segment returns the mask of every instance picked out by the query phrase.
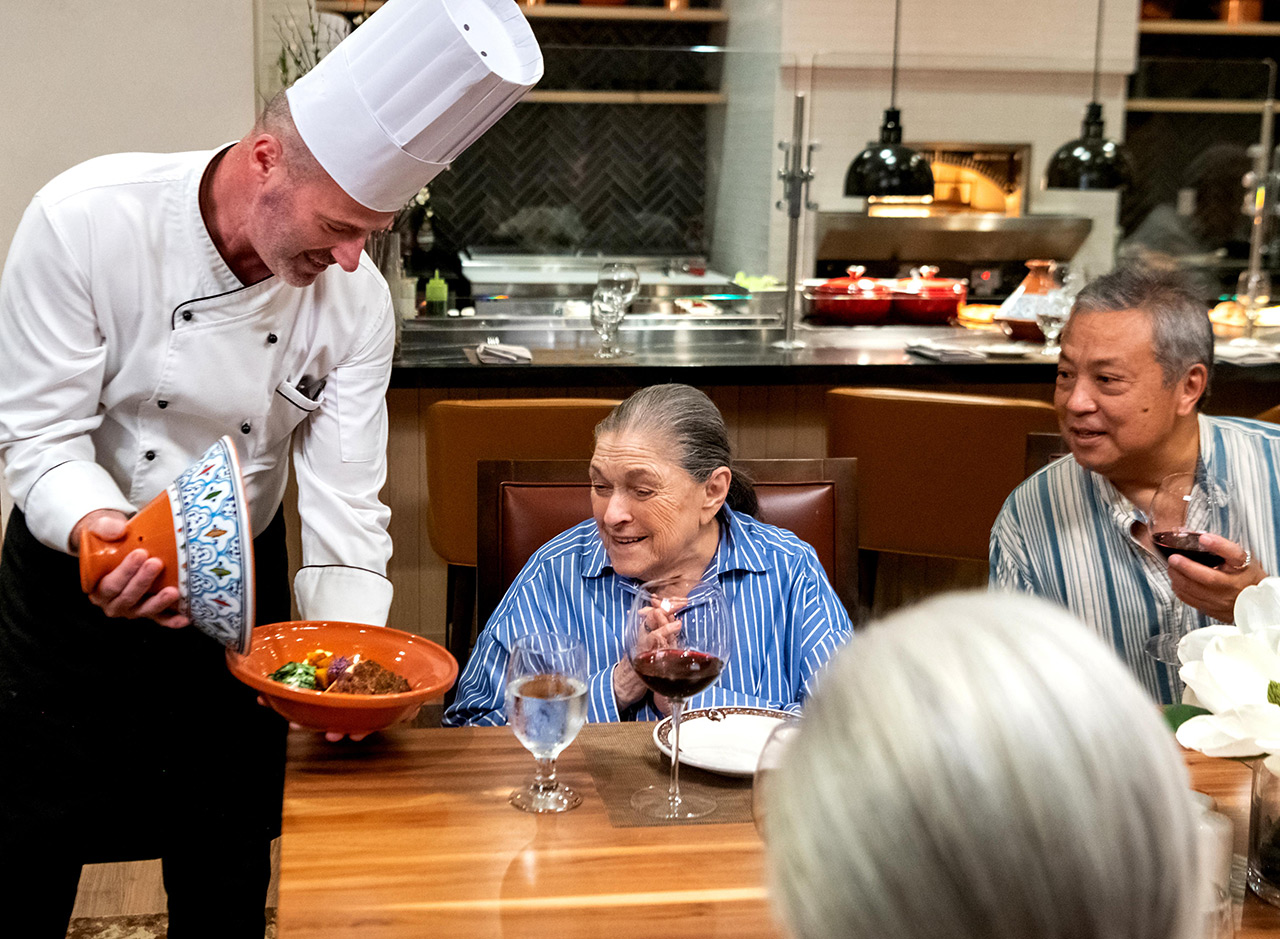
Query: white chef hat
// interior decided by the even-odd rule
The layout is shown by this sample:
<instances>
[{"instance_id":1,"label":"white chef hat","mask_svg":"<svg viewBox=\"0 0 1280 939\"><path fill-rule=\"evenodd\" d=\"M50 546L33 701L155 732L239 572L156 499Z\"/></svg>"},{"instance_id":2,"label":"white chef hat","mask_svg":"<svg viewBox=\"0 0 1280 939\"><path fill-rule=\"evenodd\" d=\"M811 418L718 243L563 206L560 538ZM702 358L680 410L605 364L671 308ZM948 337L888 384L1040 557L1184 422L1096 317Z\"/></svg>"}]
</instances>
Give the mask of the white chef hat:
<instances>
[{"instance_id":1,"label":"white chef hat","mask_svg":"<svg viewBox=\"0 0 1280 939\"><path fill-rule=\"evenodd\" d=\"M287 91L291 112L303 141L330 176L355 200L374 211L391 212L399 209L505 113L543 74L542 56L529 24L513 0L389 0Z\"/></svg>"}]
</instances>

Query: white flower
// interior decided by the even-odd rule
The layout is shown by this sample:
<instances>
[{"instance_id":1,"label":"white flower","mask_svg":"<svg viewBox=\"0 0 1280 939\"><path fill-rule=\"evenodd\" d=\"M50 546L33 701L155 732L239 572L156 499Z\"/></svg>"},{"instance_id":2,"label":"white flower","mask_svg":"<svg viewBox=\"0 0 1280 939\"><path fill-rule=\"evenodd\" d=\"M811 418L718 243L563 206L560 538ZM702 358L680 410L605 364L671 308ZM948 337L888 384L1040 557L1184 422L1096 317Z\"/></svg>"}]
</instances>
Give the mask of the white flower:
<instances>
[{"instance_id":1,"label":"white flower","mask_svg":"<svg viewBox=\"0 0 1280 939\"><path fill-rule=\"evenodd\" d=\"M1248 757L1280 750L1280 578L1268 578L1260 584L1242 591L1234 609L1237 626L1211 626L1188 633L1179 643L1180 676L1185 683L1184 703L1200 706L1213 713L1186 720L1177 730L1177 740L1184 746L1215 757Z\"/></svg>"}]
</instances>

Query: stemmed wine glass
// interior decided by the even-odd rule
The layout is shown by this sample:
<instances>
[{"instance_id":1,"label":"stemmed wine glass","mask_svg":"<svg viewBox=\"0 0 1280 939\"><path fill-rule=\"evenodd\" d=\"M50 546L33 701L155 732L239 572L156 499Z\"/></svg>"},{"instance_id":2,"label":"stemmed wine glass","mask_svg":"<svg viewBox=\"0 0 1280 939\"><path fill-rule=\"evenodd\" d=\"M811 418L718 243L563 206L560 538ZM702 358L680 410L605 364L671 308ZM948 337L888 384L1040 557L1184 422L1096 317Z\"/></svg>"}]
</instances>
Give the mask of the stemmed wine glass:
<instances>
[{"instance_id":1,"label":"stemmed wine glass","mask_svg":"<svg viewBox=\"0 0 1280 939\"><path fill-rule=\"evenodd\" d=\"M1047 292L1034 297L1034 314L1037 324L1046 338L1041 351L1045 356L1057 356L1060 351L1058 340L1069 316L1073 300L1066 288L1067 266L1056 262L1050 262L1047 273L1053 285Z\"/></svg>"},{"instance_id":2,"label":"stemmed wine glass","mask_svg":"<svg viewBox=\"0 0 1280 939\"><path fill-rule=\"evenodd\" d=\"M1154 547L1167 559L1177 553L1212 569L1224 563L1223 557L1201 547L1200 539L1203 534L1223 530L1228 521L1226 499L1208 480L1195 473L1175 473L1163 478L1152 500L1148 521ZM1177 649L1181 634L1165 630L1150 638L1145 645L1146 651L1159 661L1169 664L1178 664ZM1230 534L1222 535L1235 540Z\"/></svg>"},{"instance_id":3,"label":"stemmed wine glass","mask_svg":"<svg viewBox=\"0 0 1280 939\"><path fill-rule=\"evenodd\" d=\"M555 759L576 737L585 721L587 710L587 657L584 645L572 637L555 634L534 634L518 638L512 647L507 672L505 707L507 718L520 742L532 752L537 762L537 772L529 784L512 792L509 799L511 804L524 811L535 813L563 812L575 807L582 801L579 794L556 780Z\"/></svg>"},{"instance_id":4,"label":"stemmed wine glass","mask_svg":"<svg viewBox=\"0 0 1280 939\"><path fill-rule=\"evenodd\" d=\"M704 690L717 680L730 651L731 635L727 601L716 579L678 576L646 583L638 590L630 610L626 640L627 654L636 673L650 690L671 700L672 738L671 773L669 787L651 786L636 792L631 799L633 808L645 815L666 820L702 817L715 809L715 799L699 794L682 795L679 788L679 740L680 718L686 699Z\"/></svg>"},{"instance_id":5,"label":"stemmed wine glass","mask_svg":"<svg viewBox=\"0 0 1280 939\"><path fill-rule=\"evenodd\" d=\"M1256 336L1258 317L1261 309L1269 305L1271 301L1271 283L1269 271L1250 272L1246 270L1239 275L1237 290L1237 301L1244 307L1245 325L1243 336L1231 340L1230 345L1256 347L1264 344Z\"/></svg>"},{"instance_id":6,"label":"stemmed wine glass","mask_svg":"<svg viewBox=\"0 0 1280 939\"><path fill-rule=\"evenodd\" d=\"M766 834L765 823L770 795L770 788L774 783L771 775L783 766L786 751L796 738L801 726L800 720L796 718L782 722L771 731L759 756L753 779L752 794L752 813L755 826L762 839Z\"/></svg>"},{"instance_id":7,"label":"stemmed wine glass","mask_svg":"<svg viewBox=\"0 0 1280 939\"><path fill-rule=\"evenodd\" d=\"M635 266L627 263L611 263L602 266L599 271L597 284L592 299L591 324L601 339L601 348L593 355L598 358L608 359L621 357L629 354L617 346L617 334L619 327L631 304L639 293L639 274Z\"/></svg>"}]
</instances>

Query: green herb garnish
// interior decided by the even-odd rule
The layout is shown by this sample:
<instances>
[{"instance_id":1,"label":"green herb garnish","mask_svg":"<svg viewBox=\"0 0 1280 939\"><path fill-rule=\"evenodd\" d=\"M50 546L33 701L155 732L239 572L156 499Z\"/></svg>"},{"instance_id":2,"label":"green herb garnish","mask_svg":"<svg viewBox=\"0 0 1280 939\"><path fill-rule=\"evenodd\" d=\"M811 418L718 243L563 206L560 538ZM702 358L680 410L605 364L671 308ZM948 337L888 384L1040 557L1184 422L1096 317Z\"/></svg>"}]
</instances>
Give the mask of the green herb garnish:
<instances>
[{"instance_id":1,"label":"green herb garnish","mask_svg":"<svg viewBox=\"0 0 1280 939\"><path fill-rule=\"evenodd\" d=\"M288 662L269 675L270 679L274 680L293 687L316 690L316 670L315 666L300 662Z\"/></svg>"}]
</instances>

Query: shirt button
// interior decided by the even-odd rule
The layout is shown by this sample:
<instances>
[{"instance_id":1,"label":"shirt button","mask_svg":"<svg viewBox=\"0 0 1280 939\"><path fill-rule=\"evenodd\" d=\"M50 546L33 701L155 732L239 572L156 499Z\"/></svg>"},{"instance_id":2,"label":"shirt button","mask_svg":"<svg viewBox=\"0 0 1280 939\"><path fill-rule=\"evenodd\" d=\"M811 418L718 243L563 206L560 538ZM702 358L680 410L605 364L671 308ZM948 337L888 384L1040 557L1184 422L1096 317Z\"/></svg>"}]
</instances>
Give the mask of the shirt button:
<instances>
[{"instance_id":1,"label":"shirt button","mask_svg":"<svg viewBox=\"0 0 1280 939\"><path fill-rule=\"evenodd\" d=\"M145 454L145 458L149 461L153 461L156 457L156 454L154 450L148 450Z\"/></svg>"},{"instance_id":2,"label":"shirt button","mask_svg":"<svg viewBox=\"0 0 1280 939\"><path fill-rule=\"evenodd\" d=\"M163 409L167 407L169 402L166 400L158 400L157 404L159 408Z\"/></svg>"},{"instance_id":3,"label":"shirt button","mask_svg":"<svg viewBox=\"0 0 1280 939\"><path fill-rule=\"evenodd\" d=\"M268 344L275 344L278 340L278 336L274 333L269 333L268 338Z\"/></svg>"},{"instance_id":4,"label":"shirt button","mask_svg":"<svg viewBox=\"0 0 1280 939\"><path fill-rule=\"evenodd\" d=\"M191 320L193 315L191 311L184 311L182 314L183 319L187 321Z\"/></svg>"},{"instance_id":5,"label":"shirt button","mask_svg":"<svg viewBox=\"0 0 1280 939\"><path fill-rule=\"evenodd\" d=\"M240 429L243 434L249 434L251 430L251 426L249 422L246 422L241 425Z\"/></svg>"}]
</instances>

